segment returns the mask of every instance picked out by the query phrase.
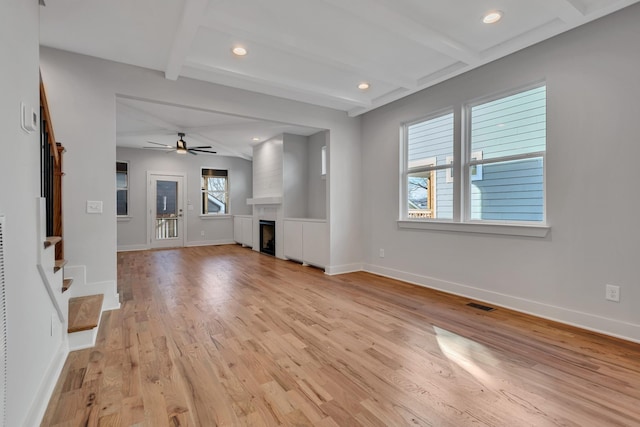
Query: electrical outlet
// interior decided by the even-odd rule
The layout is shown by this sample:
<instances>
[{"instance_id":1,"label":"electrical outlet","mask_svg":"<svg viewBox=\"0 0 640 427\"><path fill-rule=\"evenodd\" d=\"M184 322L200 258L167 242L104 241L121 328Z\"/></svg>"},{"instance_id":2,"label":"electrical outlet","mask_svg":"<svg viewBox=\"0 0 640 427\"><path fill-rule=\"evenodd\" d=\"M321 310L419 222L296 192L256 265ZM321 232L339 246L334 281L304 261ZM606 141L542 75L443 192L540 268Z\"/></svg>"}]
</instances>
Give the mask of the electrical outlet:
<instances>
[{"instance_id":1,"label":"electrical outlet","mask_svg":"<svg viewBox=\"0 0 640 427\"><path fill-rule=\"evenodd\" d=\"M607 284L606 287L606 294L605 296L607 300L616 302L620 302L620 287L616 285Z\"/></svg>"},{"instance_id":2,"label":"electrical outlet","mask_svg":"<svg viewBox=\"0 0 640 427\"><path fill-rule=\"evenodd\" d=\"M380 258L384 258L385 256L385 250L381 248L380 250L379 248L379 256Z\"/></svg>"},{"instance_id":3,"label":"electrical outlet","mask_svg":"<svg viewBox=\"0 0 640 427\"><path fill-rule=\"evenodd\" d=\"M205 236L205 232L203 229L201 232L201 236L204 237Z\"/></svg>"}]
</instances>

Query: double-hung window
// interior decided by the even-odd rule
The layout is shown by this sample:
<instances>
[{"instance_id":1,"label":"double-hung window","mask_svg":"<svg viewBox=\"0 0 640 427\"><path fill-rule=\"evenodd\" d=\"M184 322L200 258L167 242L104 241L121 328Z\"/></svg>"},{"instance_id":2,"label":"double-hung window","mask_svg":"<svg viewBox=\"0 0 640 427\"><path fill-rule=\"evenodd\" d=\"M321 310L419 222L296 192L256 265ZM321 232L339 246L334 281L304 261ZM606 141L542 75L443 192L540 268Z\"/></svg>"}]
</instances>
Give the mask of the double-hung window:
<instances>
[{"instance_id":1,"label":"double-hung window","mask_svg":"<svg viewBox=\"0 0 640 427\"><path fill-rule=\"evenodd\" d=\"M454 223L479 222L513 224L545 224L545 199L544 164L546 148L546 87L542 85L505 96L495 97L453 108L450 112L403 125L403 148L404 158L402 208L401 219L413 221L447 220ZM454 134L454 120L458 115L463 128L460 135Z\"/></svg>"},{"instance_id":2,"label":"double-hung window","mask_svg":"<svg viewBox=\"0 0 640 427\"><path fill-rule=\"evenodd\" d=\"M406 172L404 177L406 197L406 209L407 217L411 219L451 219L453 214L453 184L446 178L451 175L452 165L448 160L453 156L453 113L449 112L428 119L410 123L405 126L406 152Z\"/></svg>"},{"instance_id":3,"label":"double-hung window","mask_svg":"<svg viewBox=\"0 0 640 427\"><path fill-rule=\"evenodd\" d=\"M545 220L544 191L544 162L546 147L546 89L544 85L522 92L467 107L469 132L467 145L472 154L467 164L470 179L467 186L468 210L465 214L469 220L486 220L508 222L541 222Z\"/></svg>"},{"instance_id":4,"label":"double-hung window","mask_svg":"<svg viewBox=\"0 0 640 427\"><path fill-rule=\"evenodd\" d=\"M229 195L228 174L228 170L202 168L201 182L202 202L202 209L201 211L203 215L220 215L229 213Z\"/></svg>"}]
</instances>

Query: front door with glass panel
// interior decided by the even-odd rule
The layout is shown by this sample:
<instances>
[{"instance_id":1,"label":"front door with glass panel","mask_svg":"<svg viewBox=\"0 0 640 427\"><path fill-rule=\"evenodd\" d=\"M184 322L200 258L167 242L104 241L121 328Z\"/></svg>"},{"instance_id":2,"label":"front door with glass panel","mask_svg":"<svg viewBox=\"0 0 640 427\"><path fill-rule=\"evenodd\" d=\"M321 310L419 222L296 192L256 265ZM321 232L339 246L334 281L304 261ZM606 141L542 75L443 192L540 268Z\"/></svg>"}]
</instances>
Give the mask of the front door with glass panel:
<instances>
[{"instance_id":1,"label":"front door with glass panel","mask_svg":"<svg viewBox=\"0 0 640 427\"><path fill-rule=\"evenodd\" d=\"M183 177L181 176L150 174L149 185L149 194L150 244L152 248L173 247L180 247L184 246L184 226L183 205L182 201L183 197Z\"/></svg>"}]
</instances>

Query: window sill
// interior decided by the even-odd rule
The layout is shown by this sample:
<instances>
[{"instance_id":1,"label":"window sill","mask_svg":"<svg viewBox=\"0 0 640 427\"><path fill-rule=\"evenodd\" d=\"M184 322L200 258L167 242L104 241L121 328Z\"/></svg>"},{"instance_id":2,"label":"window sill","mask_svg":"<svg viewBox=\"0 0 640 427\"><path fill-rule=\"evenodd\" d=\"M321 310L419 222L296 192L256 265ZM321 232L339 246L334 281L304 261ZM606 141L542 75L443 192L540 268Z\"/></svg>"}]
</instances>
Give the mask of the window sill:
<instances>
[{"instance_id":1,"label":"window sill","mask_svg":"<svg viewBox=\"0 0 640 427\"><path fill-rule=\"evenodd\" d=\"M234 215L226 214L210 214L208 215L199 215L200 219L211 220L231 219L232 219Z\"/></svg>"},{"instance_id":2,"label":"window sill","mask_svg":"<svg viewBox=\"0 0 640 427\"><path fill-rule=\"evenodd\" d=\"M469 222L463 223L439 221L398 220L398 227L402 229L417 229L426 230L445 231L469 233L492 234L543 238L546 237L551 228L547 225L517 224L508 224Z\"/></svg>"},{"instance_id":3,"label":"window sill","mask_svg":"<svg viewBox=\"0 0 640 427\"><path fill-rule=\"evenodd\" d=\"M131 216L117 216L117 221L119 222L123 222L132 220L134 218Z\"/></svg>"}]
</instances>

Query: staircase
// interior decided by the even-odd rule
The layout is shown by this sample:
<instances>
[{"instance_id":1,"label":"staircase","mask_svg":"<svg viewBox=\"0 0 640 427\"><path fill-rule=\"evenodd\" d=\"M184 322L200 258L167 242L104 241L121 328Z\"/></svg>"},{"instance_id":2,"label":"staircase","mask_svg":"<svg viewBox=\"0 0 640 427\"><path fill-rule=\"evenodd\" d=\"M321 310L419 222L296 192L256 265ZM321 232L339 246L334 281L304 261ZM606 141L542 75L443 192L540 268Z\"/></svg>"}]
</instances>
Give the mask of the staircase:
<instances>
[{"instance_id":1,"label":"staircase","mask_svg":"<svg viewBox=\"0 0 640 427\"><path fill-rule=\"evenodd\" d=\"M104 294L91 295L82 295L70 297L68 292L73 282L73 278L64 278L64 267L67 261L63 259L55 259L55 247L63 240L57 236L43 237L43 243L41 247L38 267L45 285L58 314L60 322L67 327L69 350L76 350L94 346L97 335L98 328L103 308ZM43 199L39 199L41 216L45 208ZM40 228L40 234L44 229L44 223ZM81 294L82 290L78 289L76 294Z\"/></svg>"},{"instance_id":2,"label":"staircase","mask_svg":"<svg viewBox=\"0 0 640 427\"><path fill-rule=\"evenodd\" d=\"M62 199L63 159L64 147L56 141L43 82L41 78L40 83L41 124L40 128L41 146L41 196L38 200L38 237L40 246L37 267L50 298L57 312L60 323L67 328L69 350L76 350L94 346L103 306L104 294L86 295L85 280L81 277L76 287L69 291L74 280L70 277L65 277L65 266L67 262L64 258Z\"/></svg>"}]
</instances>

